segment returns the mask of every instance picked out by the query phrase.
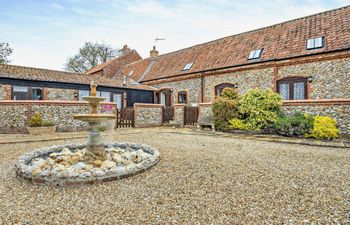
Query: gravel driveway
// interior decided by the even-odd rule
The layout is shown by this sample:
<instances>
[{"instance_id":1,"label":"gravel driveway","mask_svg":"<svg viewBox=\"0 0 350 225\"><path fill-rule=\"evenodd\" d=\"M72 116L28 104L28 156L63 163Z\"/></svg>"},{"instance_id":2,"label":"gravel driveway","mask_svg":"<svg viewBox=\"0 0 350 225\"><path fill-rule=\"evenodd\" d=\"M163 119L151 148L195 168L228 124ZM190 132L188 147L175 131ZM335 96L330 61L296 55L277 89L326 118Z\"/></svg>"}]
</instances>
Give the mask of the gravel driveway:
<instances>
[{"instance_id":1,"label":"gravel driveway","mask_svg":"<svg viewBox=\"0 0 350 225\"><path fill-rule=\"evenodd\" d=\"M14 174L13 163L22 154L34 148L50 145L55 145L74 142L73 140L0 145L0 223L5 224L21 223L27 224L201 224L308 224L314 222L318 224L350 224L350 150L284 144L220 137L168 132L160 133L150 129L138 133L123 135L115 135L115 139L120 141L143 142L158 148L162 154L160 163L152 169L136 176L95 186L62 189L58 188L34 186L16 179ZM80 142L86 141L79 138Z\"/></svg>"}]
</instances>

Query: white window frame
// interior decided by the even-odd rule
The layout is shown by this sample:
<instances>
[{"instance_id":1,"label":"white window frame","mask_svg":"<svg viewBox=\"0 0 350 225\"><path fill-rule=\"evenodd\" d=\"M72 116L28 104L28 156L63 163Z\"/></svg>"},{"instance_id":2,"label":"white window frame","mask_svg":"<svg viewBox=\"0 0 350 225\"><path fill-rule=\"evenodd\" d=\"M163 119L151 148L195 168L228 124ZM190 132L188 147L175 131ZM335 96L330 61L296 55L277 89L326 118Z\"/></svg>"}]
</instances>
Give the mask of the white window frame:
<instances>
[{"instance_id":1,"label":"white window frame","mask_svg":"<svg viewBox=\"0 0 350 225\"><path fill-rule=\"evenodd\" d=\"M182 70L183 71L189 70L193 65L193 63L187 63Z\"/></svg>"},{"instance_id":2,"label":"white window frame","mask_svg":"<svg viewBox=\"0 0 350 225\"><path fill-rule=\"evenodd\" d=\"M248 57L248 60L253 59L259 59L261 56L263 51L263 47L262 49L258 49L251 51Z\"/></svg>"},{"instance_id":3,"label":"white window frame","mask_svg":"<svg viewBox=\"0 0 350 225\"><path fill-rule=\"evenodd\" d=\"M308 39L306 44L307 46L306 45L307 50L317 49L325 47L324 46L325 40L323 36L322 37L312 38Z\"/></svg>"}]
</instances>

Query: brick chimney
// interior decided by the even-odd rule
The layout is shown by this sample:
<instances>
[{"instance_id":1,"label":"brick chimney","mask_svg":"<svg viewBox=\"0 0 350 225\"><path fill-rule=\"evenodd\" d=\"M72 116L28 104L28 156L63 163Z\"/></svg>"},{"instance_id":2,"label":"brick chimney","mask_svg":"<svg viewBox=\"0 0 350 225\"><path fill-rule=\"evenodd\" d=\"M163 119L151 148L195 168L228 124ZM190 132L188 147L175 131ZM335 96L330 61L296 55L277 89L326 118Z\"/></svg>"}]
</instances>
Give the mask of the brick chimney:
<instances>
[{"instance_id":1,"label":"brick chimney","mask_svg":"<svg viewBox=\"0 0 350 225\"><path fill-rule=\"evenodd\" d=\"M156 50L156 46L153 46L153 48L150 52L150 57L152 58L156 58L159 54L160 53Z\"/></svg>"},{"instance_id":2,"label":"brick chimney","mask_svg":"<svg viewBox=\"0 0 350 225\"><path fill-rule=\"evenodd\" d=\"M122 49L120 50L122 54L123 55L124 55L132 50L127 46L129 45L124 45Z\"/></svg>"}]
</instances>

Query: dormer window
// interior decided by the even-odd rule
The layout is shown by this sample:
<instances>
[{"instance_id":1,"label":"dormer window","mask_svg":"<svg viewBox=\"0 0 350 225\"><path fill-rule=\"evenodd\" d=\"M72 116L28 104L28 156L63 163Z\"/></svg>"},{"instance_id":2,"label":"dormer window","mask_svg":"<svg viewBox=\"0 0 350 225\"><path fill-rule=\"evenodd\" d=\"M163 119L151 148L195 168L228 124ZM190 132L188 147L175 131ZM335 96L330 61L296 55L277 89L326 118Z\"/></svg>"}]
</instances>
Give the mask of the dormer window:
<instances>
[{"instance_id":1,"label":"dormer window","mask_svg":"<svg viewBox=\"0 0 350 225\"><path fill-rule=\"evenodd\" d=\"M253 59L257 59L261 57L263 49L259 49L251 51L249 55L248 60Z\"/></svg>"},{"instance_id":2,"label":"dormer window","mask_svg":"<svg viewBox=\"0 0 350 225\"><path fill-rule=\"evenodd\" d=\"M312 49L323 48L324 46L324 37L318 37L316 38L308 39L307 42L307 48L308 50Z\"/></svg>"},{"instance_id":3,"label":"dormer window","mask_svg":"<svg viewBox=\"0 0 350 225\"><path fill-rule=\"evenodd\" d=\"M190 69L192 67L193 63L190 63L186 64L182 70L182 71L186 71Z\"/></svg>"}]
</instances>

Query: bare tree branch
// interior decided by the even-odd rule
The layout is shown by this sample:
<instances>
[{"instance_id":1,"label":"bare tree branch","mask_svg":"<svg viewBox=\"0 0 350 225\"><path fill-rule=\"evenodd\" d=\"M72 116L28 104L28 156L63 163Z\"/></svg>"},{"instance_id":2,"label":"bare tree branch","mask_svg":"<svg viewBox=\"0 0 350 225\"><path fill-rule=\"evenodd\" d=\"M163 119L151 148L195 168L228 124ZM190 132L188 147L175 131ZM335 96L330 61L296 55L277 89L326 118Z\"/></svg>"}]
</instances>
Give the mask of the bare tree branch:
<instances>
[{"instance_id":1,"label":"bare tree branch","mask_svg":"<svg viewBox=\"0 0 350 225\"><path fill-rule=\"evenodd\" d=\"M13 53L13 49L11 47L10 49L9 43L3 42L1 42L0 45L0 64L7 64L11 62L11 59L10 61L9 56Z\"/></svg>"},{"instance_id":2,"label":"bare tree branch","mask_svg":"<svg viewBox=\"0 0 350 225\"><path fill-rule=\"evenodd\" d=\"M85 42L84 46L83 47L79 49L79 53L72 57L68 58L66 63L65 66L65 70L68 71L72 72L83 73L92 68L113 58L118 55L118 50L113 48L109 45L102 43Z\"/></svg>"}]
</instances>

